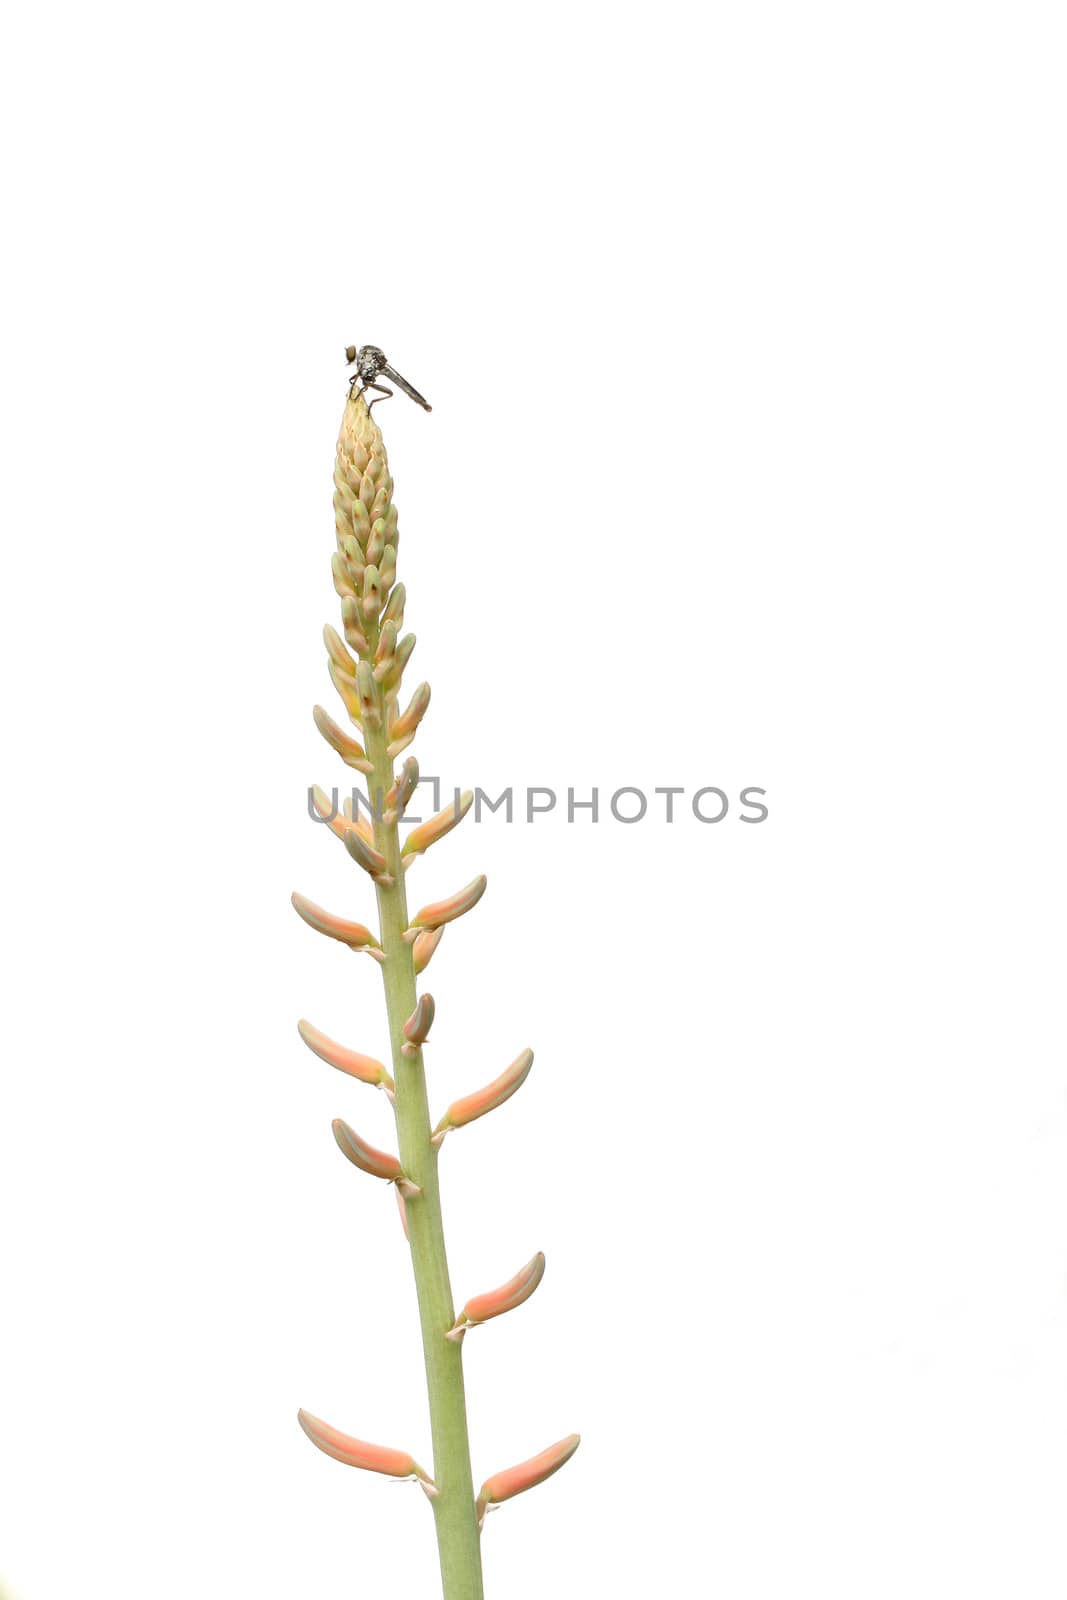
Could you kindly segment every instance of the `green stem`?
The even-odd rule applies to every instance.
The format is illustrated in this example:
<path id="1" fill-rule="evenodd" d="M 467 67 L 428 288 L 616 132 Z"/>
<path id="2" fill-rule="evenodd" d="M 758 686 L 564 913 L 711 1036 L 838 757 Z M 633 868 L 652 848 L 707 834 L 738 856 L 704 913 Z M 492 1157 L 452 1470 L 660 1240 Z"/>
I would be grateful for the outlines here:
<path id="1" fill-rule="evenodd" d="M 482 1567 L 470 1457 L 462 1363 L 462 1344 L 444 1337 L 456 1321 L 447 1264 L 437 1166 L 439 1149 L 432 1144 L 423 1054 L 403 1055 L 403 1025 L 415 1008 L 417 997 L 412 945 L 402 937 L 409 923 L 397 820 L 382 817 L 380 800 L 394 784 L 392 762 L 387 753 L 385 698 L 377 691 L 382 723 L 364 727 L 366 753 L 373 767 L 369 780 L 376 847 L 385 858 L 392 884 L 377 885 L 383 974 L 396 1090 L 395 1109 L 401 1163 L 407 1177 L 421 1189 L 421 1195 L 404 1202 L 420 1314 L 434 1457 L 433 1478 L 440 1493 L 433 1499 L 444 1600 L 483 1600 Z"/>

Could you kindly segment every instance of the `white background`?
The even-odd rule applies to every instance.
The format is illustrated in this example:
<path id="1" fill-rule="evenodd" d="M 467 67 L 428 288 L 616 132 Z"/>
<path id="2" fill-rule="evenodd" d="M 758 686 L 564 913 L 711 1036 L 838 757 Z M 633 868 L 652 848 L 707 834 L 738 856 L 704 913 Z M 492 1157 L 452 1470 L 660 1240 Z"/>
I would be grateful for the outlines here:
<path id="1" fill-rule="evenodd" d="M 328 1132 L 334 1114 L 388 1144 L 388 1106 L 302 1050 L 297 1016 L 374 1054 L 386 1043 L 377 969 L 308 933 L 286 904 L 293 887 L 350 916 L 372 911 L 359 871 L 305 814 L 306 785 L 349 776 L 314 733 L 310 705 L 333 702 L 318 631 L 333 619 L 331 469 L 348 341 L 378 343 L 435 405 L 384 404 L 416 658 L 435 695 L 418 747 L 424 771 L 489 790 L 675 785 L 767 788 L 768 822 L 675 820 L 467 824 L 416 869 L 412 895 L 436 899 L 485 869 L 490 891 L 435 958 L 434 1104 L 485 1082 L 529 1042 L 538 1060 L 519 1098 L 444 1150 L 445 1200 L 456 1295 L 492 1287 L 544 1247 L 549 1271 L 531 1304 L 466 1341 L 475 1480 L 579 1428 L 584 1445 L 562 1475 L 492 1518 L 484 1542 L 489 1600 L 558 1596 L 1063 1597 L 1067 1451 L 1062 786 L 1065 260 L 1062 9 L 1050 4 L 651 6 L 23 7 L 4 44 L 4 742 L 5 1062 L 0 1113 L 0 1577 L 13 1600 L 434 1596 L 433 1522 L 419 1493 L 347 1471 L 312 1451 L 294 1423 L 301 1403 L 352 1433 L 429 1454 L 412 1286 L 390 1194 L 343 1163 Z"/>

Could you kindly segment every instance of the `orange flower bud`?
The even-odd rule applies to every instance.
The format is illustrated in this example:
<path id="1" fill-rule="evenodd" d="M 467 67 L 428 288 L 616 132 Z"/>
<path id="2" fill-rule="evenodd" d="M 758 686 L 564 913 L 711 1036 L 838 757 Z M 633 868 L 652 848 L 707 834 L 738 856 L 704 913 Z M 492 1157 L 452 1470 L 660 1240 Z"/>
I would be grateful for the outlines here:
<path id="1" fill-rule="evenodd" d="M 383 614 L 384 619 L 395 623 L 398 630 L 402 625 L 406 599 L 406 589 L 404 583 L 397 583 L 391 592 Z"/>
<path id="2" fill-rule="evenodd" d="M 347 832 L 353 828 L 369 848 L 374 849 L 373 829 L 368 819 L 361 814 L 354 814 L 351 796 L 346 796 L 339 812 L 335 801 L 320 786 L 314 785 L 310 791 L 311 803 L 318 815 L 336 836 L 344 842 Z M 382 861 L 383 868 L 385 864 L 383 856 Z"/>
<path id="3" fill-rule="evenodd" d="M 499 1288 L 473 1298 L 465 1304 L 453 1329 L 445 1336 L 457 1341 L 461 1339 L 467 1327 L 475 1326 L 518 1307 L 532 1296 L 542 1279 L 545 1268 L 545 1255 L 540 1252 L 510 1280 Z"/>
<path id="4" fill-rule="evenodd" d="M 340 835 L 350 856 L 373 878 L 385 877 L 387 864 L 384 856 L 368 842 L 363 832 L 353 824 L 342 824 Z"/>
<path id="5" fill-rule="evenodd" d="M 377 728 L 381 720 L 375 692 L 376 688 L 370 663 L 361 660 L 357 666 L 356 679 L 356 688 L 358 699 L 359 719 L 364 728 Z"/>
<path id="6" fill-rule="evenodd" d="M 373 827 L 370 818 L 359 811 L 354 810 L 352 796 L 345 797 L 342 803 L 342 810 L 346 825 L 355 828 L 369 845 L 374 845 Z"/>
<path id="7" fill-rule="evenodd" d="M 407 1045 L 413 1049 L 417 1049 L 425 1042 L 433 1022 L 435 1013 L 435 1003 L 430 993 L 425 993 L 419 997 L 415 1009 L 403 1025 L 403 1031 Z"/>
<path id="8" fill-rule="evenodd" d="M 580 1442 L 580 1436 L 574 1433 L 527 1461 L 494 1475 L 484 1483 L 478 1496 L 476 1508 L 480 1527 L 488 1509 L 505 1501 L 545 1481 L 563 1466 L 575 1452 Z"/>
<path id="9" fill-rule="evenodd" d="M 402 675 L 407 665 L 416 644 L 416 635 L 409 633 L 399 640 L 395 652 L 379 680 L 387 691 L 396 691 L 400 683 Z"/>
<path id="10" fill-rule="evenodd" d="M 382 623 L 379 638 L 374 657 L 374 662 L 376 666 L 389 659 L 395 654 L 397 642 L 397 629 L 394 621 L 385 618 Z"/>
<path id="11" fill-rule="evenodd" d="M 299 1424 L 312 1443 L 324 1453 L 345 1464 L 398 1479 L 416 1479 L 428 1483 L 432 1482 L 410 1454 L 359 1440 L 343 1433 L 301 1409 L 298 1413 Z"/>
<path id="12" fill-rule="evenodd" d="M 393 738 L 387 747 L 387 755 L 390 760 L 394 760 L 413 742 L 415 735 L 414 731 L 397 738 Z"/>
<path id="13" fill-rule="evenodd" d="M 355 598 L 355 591 L 342 554 L 338 552 L 332 556 L 331 563 L 334 587 L 337 594 L 343 600 L 347 598 Z"/>
<path id="14" fill-rule="evenodd" d="M 294 893 L 291 898 L 295 910 L 308 925 L 317 931 L 357 950 L 367 947 L 379 948 L 378 940 L 364 925 L 346 920 L 326 911 L 298 893 Z"/>
<path id="15" fill-rule="evenodd" d="M 344 635 L 347 644 L 359 654 L 365 654 L 368 646 L 366 637 L 362 630 L 358 604 L 354 596 L 342 597 L 341 607 Z"/>
<path id="16" fill-rule="evenodd" d="M 476 905 L 485 891 L 488 879 L 482 874 L 448 899 L 423 907 L 412 920 L 411 929 L 432 928 L 440 926 L 460 917 Z"/>
<path id="17" fill-rule="evenodd" d="M 341 673 L 354 679 L 356 671 L 357 664 L 334 628 L 327 624 L 323 631 L 323 637 L 329 659 Z"/>
<path id="18" fill-rule="evenodd" d="M 330 659 L 328 666 L 330 677 L 352 721 L 358 726 L 361 722 L 362 715 L 359 694 L 353 677 L 339 670 L 335 662 Z"/>
<path id="19" fill-rule="evenodd" d="M 404 712 L 395 719 L 390 730 L 392 739 L 399 739 L 414 733 L 426 712 L 430 701 L 431 691 L 428 683 L 423 682 L 415 689 L 410 702 Z"/>
<path id="20" fill-rule="evenodd" d="M 343 840 L 345 831 L 347 826 L 342 813 L 338 811 L 331 800 L 320 787 L 316 785 L 310 790 L 310 798 L 315 811 L 337 837 Z"/>
<path id="21" fill-rule="evenodd" d="M 298 1022 L 298 1030 L 303 1041 L 314 1054 L 332 1066 L 366 1083 L 392 1091 L 394 1087 L 392 1079 L 385 1066 L 374 1058 L 364 1055 L 342 1046 L 326 1036 L 305 1020 Z"/>
<path id="22" fill-rule="evenodd" d="M 315 705 L 313 713 L 316 726 L 325 740 L 342 758 L 351 767 L 363 773 L 371 773 L 372 765 L 367 758 L 361 745 L 340 728 L 321 706 Z"/>
<path id="23" fill-rule="evenodd" d="M 533 1052 L 526 1048 L 498 1078 L 482 1089 L 458 1100 L 449 1107 L 433 1134 L 433 1141 L 438 1144 L 450 1129 L 468 1124 L 506 1102 L 522 1085 L 529 1073 L 533 1063 Z"/>
<path id="24" fill-rule="evenodd" d="M 419 784 L 419 768 L 417 759 L 413 756 L 407 758 L 403 764 L 400 777 L 390 794 L 398 812 L 402 814 Z M 391 798 L 387 795 L 387 801 Z"/>
<path id="25" fill-rule="evenodd" d="M 442 938 L 445 930 L 442 926 L 437 928 L 420 932 L 414 941 L 413 948 L 414 970 L 417 975 L 425 971 Z"/>
<path id="26" fill-rule="evenodd" d="M 362 606 L 364 615 L 368 618 L 373 618 L 377 617 L 382 607 L 382 598 L 380 574 L 378 569 L 375 565 L 371 564 L 365 568 L 363 579 L 362 596 Z"/>
<path id="27" fill-rule="evenodd" d="M 406 1177 L 397 1158 L 368 1144 L 341 1118 L 333 1120 L 332 1128 L 338 1147 L 351 1163 L 367 1174 L 396 1184 L 400 1193 L 406 1197 L 413 1197 L 421 1193 L 420 1189 Z"/>
<path id="28" fill-rule="evenodd" d="M 401 851 L 402 857 L 414 857 L 424 852 L 431 845 L 446 835 L 462 821 L 473 803 L 473 791 L 468 790 L 458 797 L 454 803 L 444 808 L 432 818 L 416 826 L 407 837 Z"/>

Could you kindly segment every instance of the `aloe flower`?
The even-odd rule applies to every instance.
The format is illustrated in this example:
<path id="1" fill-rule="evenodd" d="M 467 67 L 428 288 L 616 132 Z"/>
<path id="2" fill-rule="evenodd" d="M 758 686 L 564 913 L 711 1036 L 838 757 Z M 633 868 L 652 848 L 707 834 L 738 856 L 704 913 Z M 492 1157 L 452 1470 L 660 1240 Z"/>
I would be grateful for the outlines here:
<path id="1" fill-rule="evenodd" d="M 571 1457 L 579 1442 L 574 1434 L 520 1465 L 490 1476 L 475 1497 L 463 1383 L 464 1332 L 522 1305 L 542 1281 L 545 1259 L 539 1252 L 509 1283 L 467 1301 L 457 1317 L 448 1273 L 438 1176 L 439 1151 L 445 1136 L 504 1104 L 525 1083 L 534 1058 L 525 1048 L 497 1079 L 452 1103 L 435 1125 L 431 1119 L 423 1051 L 436 1020 L 435 999 L 415 982 L 429 965 L 445 931 L 478 905 L 487 886 L 484 876 L 409 915 L 405 874 L 459 825 L 472 807 L 471 791 L 401 839 L 401 822 L 418 784 L 418 761 L 407 752 L 430 705 L 430 688 L 420 682 L 402 703 L 403 680 L 415 646 L 414 634 L 403 632 L 407 595 L 397 576 L 398 520 L 384 443 L 361 394 L 354 394 L 344 408 L 334 477 L 337 548 L 332 560 L 333 582 L 341 604 L 341 633 L 328 626 L 324 633 L 328 671 L 353 733 L 316 706 L 314 720 L 327 745 L 367 783 L 367 809 L 337 808 L 320 788 L 312 791 L 311 807 L 359 870 L 358 919 L 364 918 L 372 895 L 377 907 L 377 930 L 293 895 L 294 908 L 309 928 L 376 962 L 382 973 L 391 1045 L 390 1065 L 328 1037 L 306 1020 L 299 1024 L 300 1037 L 316 1057 L 363 1085 L 384 1090 L 395 1110 L 397 1152 L 377 1150 L 340 1117 L 332 1123 L 336 1145 L 360 1174 L 393 1185 L 410 1252 L 419 1306 L 433 1449 L 432 1475 L 408 1452 L 367 1443 L 301 1411 L 299 1424 L 318 1449 L 347 1465 L 420 1484 L 432 1507 L 438 1540 L 444 1600 L 482 1600 L 481 1530 L 487 1511 L 551 1476 Z"/>

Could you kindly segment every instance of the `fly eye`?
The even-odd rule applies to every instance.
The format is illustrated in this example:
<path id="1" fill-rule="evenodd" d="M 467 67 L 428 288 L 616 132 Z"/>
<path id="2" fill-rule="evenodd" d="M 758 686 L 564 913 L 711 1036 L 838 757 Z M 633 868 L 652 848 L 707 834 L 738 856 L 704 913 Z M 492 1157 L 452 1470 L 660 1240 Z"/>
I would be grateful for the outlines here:
<path id="1" fill-rule="evenodd" d="M 356 360 L 357 352 L 357 348 L 354 346 L 347 346 L 345 352 L 346 363 L 351 364 Z"/>

